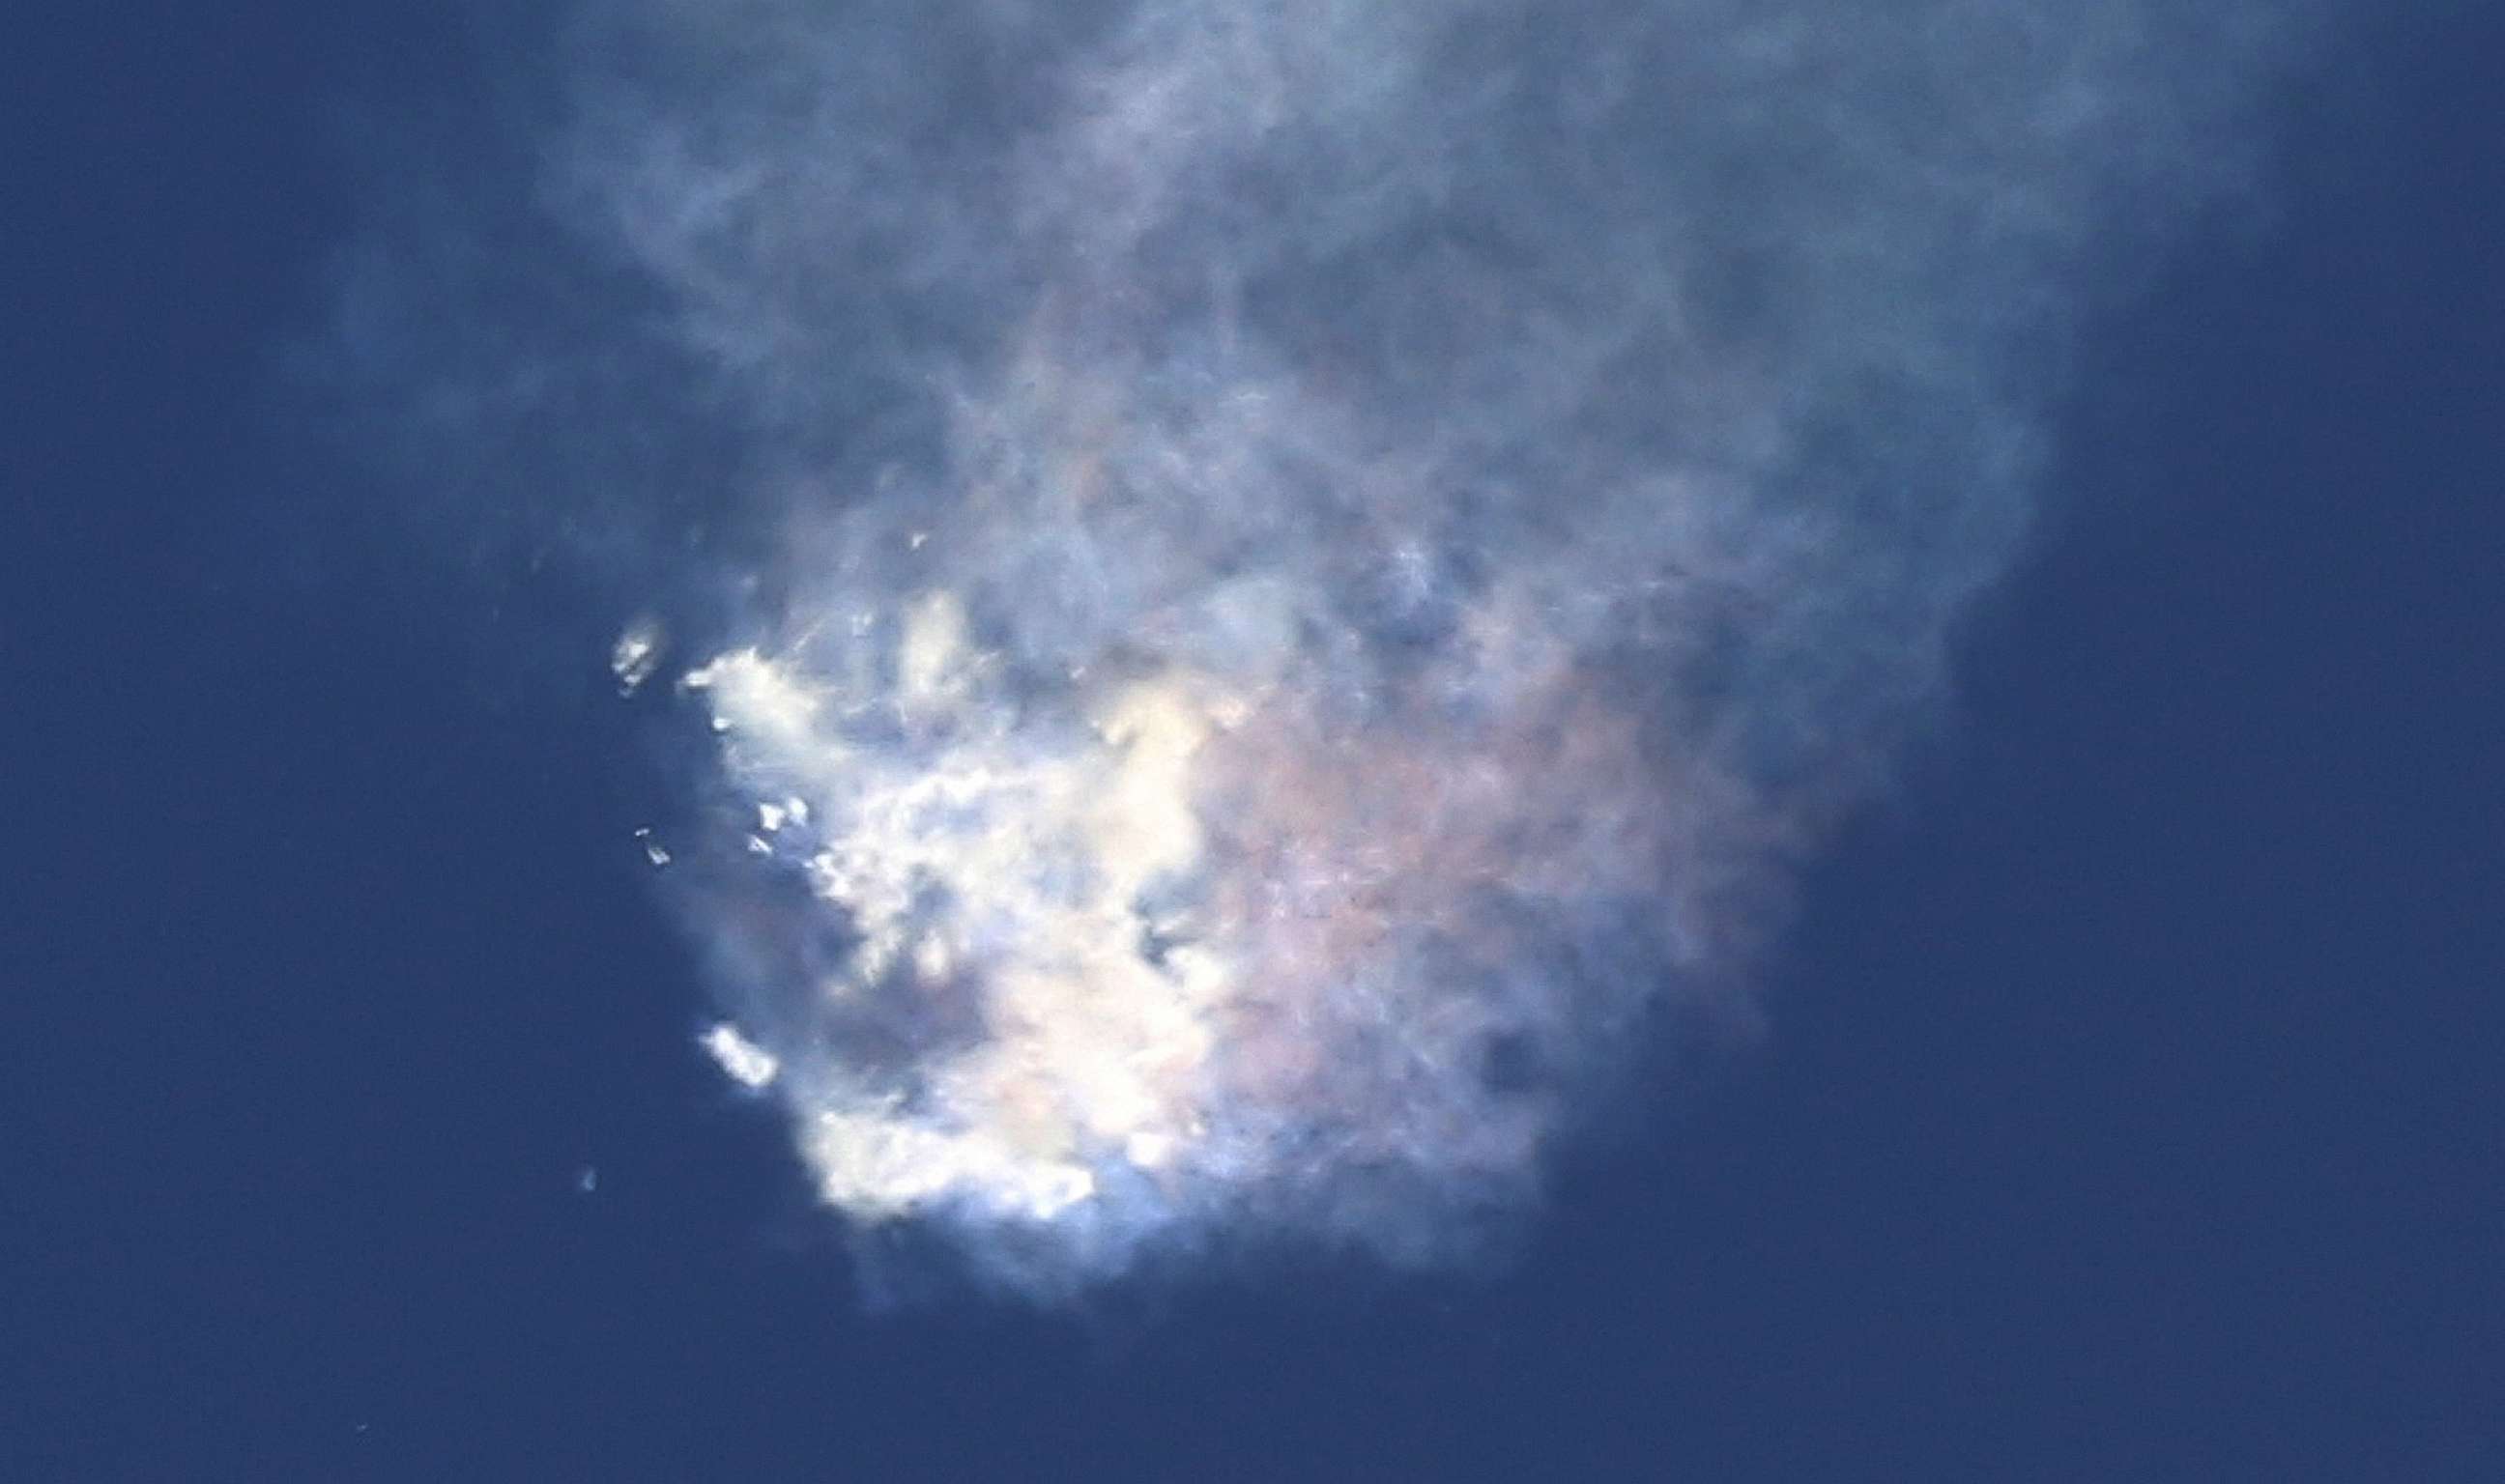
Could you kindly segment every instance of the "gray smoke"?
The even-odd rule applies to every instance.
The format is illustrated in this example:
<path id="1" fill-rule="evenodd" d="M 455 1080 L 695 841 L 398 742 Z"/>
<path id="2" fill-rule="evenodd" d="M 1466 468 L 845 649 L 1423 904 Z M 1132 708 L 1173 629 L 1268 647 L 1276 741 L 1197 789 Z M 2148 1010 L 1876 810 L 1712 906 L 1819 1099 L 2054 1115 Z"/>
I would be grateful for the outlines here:
<path id="1" fill-rule="evenodd" d="M 535 531 L 615 584 L 620 682 L 684 699 L 675 720 L 719 742 L 687 785 L 713 823 L 649 844 L 718 972 L 726 1018 L 706 1041 L 728 1074 L 783 1103 L 826 1198 L 859 1224 L 927 1223 L 1005 1281 L 1050 1294 L 1217 1237 L 1353 1239 L 1396 1261 L 1448 1260 L 1534 1194 L 1540 1156 L 1648 1019 L 1731 999 L 1791 859 L 1939 704 L 1950 628 L 2026 538 L 2043 403 L 2080 311 L 2143 259 L 2159 224 L 2236 184 L 2248 104 L 2277 34 L 2257 6 L 2172 0 L 1152 0 L 620 3 L 586 8 L 566 32 L 564 121 L 540 138 L 538 201 L 565 230 L 567 293 L 465 312 L 418 410 L 501 460 Z"/>

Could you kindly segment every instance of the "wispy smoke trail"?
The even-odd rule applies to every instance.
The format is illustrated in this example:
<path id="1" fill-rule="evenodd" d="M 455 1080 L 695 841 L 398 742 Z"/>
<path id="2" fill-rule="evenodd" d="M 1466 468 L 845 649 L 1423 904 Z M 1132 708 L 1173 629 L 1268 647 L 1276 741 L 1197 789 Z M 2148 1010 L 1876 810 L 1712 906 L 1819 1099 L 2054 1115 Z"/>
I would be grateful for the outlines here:
<path id="1" fill-rule="evenodd" d="M 548 200 L 659 309 L 574 355 L 609 366 L 659 336 L 701 370 L 689 392 L 735 451 L 711 486 L 604 513 L 602 538 L 668 553 L 680 511 L 734 507 L 758 540 L 674 574 L 617 651 L 624 685 L 685 700 L 719 737 L 701 792 L 714 826 L 651 843 L 719 970 L 727 1020 L 707 1043 L 728 1074 L 782 1100 L 826 1200 L 862 1224 L 929 1223 L 1004 1279 L 1048 1293 L 1216 1236 L 1350 1239 L 1400 1261 L 1448 1258 L 1533 1191 L 1541 1152 L 1641 1025 L 1728 994 L 1789 856 L 1933 703 L 1959 603 L 2002 569 L 2026 528 L 2032 409 L 2094 263 L 2216 181 L 2259 39 L 2249 8 L 2196 0 L 1150 0 L 644 3 L 591 13 L 572 36 L 574 123 L 548 148 Z M 646 436 L 678 412 L 622 397 L 635 429 L 547 411 L 536 431 L 558 451 Z"/>

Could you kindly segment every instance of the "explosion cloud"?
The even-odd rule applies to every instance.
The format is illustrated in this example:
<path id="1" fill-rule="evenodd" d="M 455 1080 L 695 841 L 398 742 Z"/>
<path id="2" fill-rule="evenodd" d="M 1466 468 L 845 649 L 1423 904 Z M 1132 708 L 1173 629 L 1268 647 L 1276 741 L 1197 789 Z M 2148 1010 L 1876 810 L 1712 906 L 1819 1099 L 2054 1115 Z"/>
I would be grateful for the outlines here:
<path id="1" fill-rule="evenodd" d="M 1730 1002 L 1791 857 L 1937 702 L 1951 624 L 2026 532 L 2035 422 L 2066 324 L 2146 232 L 2224 181 L 2264 37 L 2250 7 L 2191 0 L 1560 0 L 640 1 L 586 12 L 569 33 L 570 121 L 546 146 L 546 194 L 587 264 L 624 268 L 642 293 L 555 360 L 613 389 L 611 404 L 540 395 L 517 421 L 549 483 L 591 482 L 604 448 L 661 439 L 696 404 L 732 450 L 709 479 L 664 472 L 567 509 L 592 559 L 640 573 L 613 656 L 620 686 L 713 739 L 688 786 L 703 821 L 646 841 L 718 976 L 724 1019 L 704 1042 L 728 1076 L 780 1103 L 824 1199 L 859 1225 L 925 1225 L 1011 1284 L 1055 1293 L 1217 1238 L 1349 1241 L 1402 1263 L 1451 1258 L 1534 1193 L 1541 1157 L 1641 1032 Z M 679 561 L 670 523 L 693 509 L 748 533 Z M 614 369 L 658 344 L 692 375 L 639 382 Z"/>

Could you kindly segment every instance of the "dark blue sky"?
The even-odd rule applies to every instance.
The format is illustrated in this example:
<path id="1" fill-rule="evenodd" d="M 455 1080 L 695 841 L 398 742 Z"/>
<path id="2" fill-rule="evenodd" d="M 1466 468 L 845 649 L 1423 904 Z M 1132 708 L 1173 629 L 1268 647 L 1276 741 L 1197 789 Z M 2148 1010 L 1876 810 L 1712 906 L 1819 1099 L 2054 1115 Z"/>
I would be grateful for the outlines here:
<path id="1" fill-rule="evenodd" d="M 2195 235 L 2148 294 L 2093 324 L 2061 431 L 2063 512 L 2038 557 L 1972 627 L 1960 717 L 1815 873 L 1770 990 L 1767 1040 L 1664 1082 L 1640 1126 L 1573 1164 L 1521 1261 L 1488 1282 L 1395 1283 L 1325 1261 L 1081 1322 L 961 1304 L 865 1318 L 774 1123 L 726 1097 L 689 1048 L 702 991 L 617 833 L 635 803 L 600 673 L 554 698 L 479 664 L 430 618 L 427 561 L 353 536 L 362 491 L 287 421 L 267 363 L 361 206 L 334 144 L 353 110 L 453 97 L 481 65 L 452 31 L 393 8 L 284 6 L 240 21 L 169 6 L 21 23 L 10 49 L 0 633 L 9 678 L 0 1157 L 0 1477 L 13 1480 L 679 1479 L 2480 1479 L 2504 1477 L 2505 1032 L 2505 501 L 2502 28 L 2470 6 L 2388 6 L 2354 28 L 2281 121 L 2265 214 Z M 493 621 L 548 643 L 578 621 L 562 596 L 517 583 Z"/>

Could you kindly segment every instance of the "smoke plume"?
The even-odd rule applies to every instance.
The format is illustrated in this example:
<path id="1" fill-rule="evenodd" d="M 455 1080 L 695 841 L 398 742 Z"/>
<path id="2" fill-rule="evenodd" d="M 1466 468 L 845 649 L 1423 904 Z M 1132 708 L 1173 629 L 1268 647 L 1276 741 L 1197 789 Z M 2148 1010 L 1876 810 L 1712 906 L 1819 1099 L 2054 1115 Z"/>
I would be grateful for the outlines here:
<path id="1" fill-rule="evenodd" d="M 943 1234 L 1000 1281 L 1049 1294 L 1229 1240 L 1352 1243 L 1401 1264 L 1451 1260 L 1531 1203 L 1544 1153 L 1642 1038 L 1735 1004 L 1792 861 L 1938 705 L 1952 624 L 2028 532 L 2041 415 L 2069 326 L 2171 220 L 2230 183 L 2266 36 L 2251 6 L 2204 0 L 625 0 L 585 10 L 564 32 L 562 116 L 534 137 L 534 209 L 561 229 L 564 292 L 545 301 L 464 304 L 464 356 L 431 406 L 497 407 L 505 486 L 617 605 L 617 675 L 644 717 L 706 744 L 680 772 L 690 811 L 644 841 L 715 975 L 723 1020 L 704 1040 L 728 1076 L 779 1103 L 824 1199 L 863 1230 L 901 1222 Z"/>

